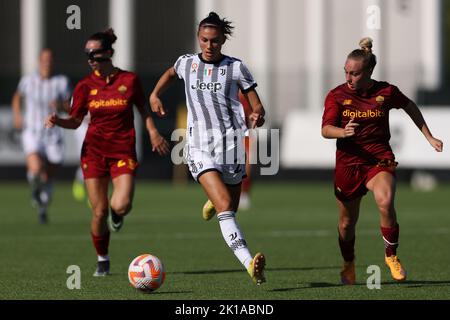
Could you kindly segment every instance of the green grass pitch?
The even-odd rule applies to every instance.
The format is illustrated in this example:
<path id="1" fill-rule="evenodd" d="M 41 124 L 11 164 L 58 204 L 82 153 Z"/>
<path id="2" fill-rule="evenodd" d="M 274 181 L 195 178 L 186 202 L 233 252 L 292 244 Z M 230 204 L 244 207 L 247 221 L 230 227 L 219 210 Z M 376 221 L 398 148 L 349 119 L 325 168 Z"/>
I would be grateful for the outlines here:
<path id="1" fill-rule="evenodd" d="M 266 284 L 256 287 L 223 240 L 216 220 L 202 221 L 200 210 L 206 198 L 198 185 L 190 184 L 184 187 L 175 187 L 168 183 L 149 183 L 138 180 L 133 209 L 120 233 L 112 234 L 110 246 L 111 276 L 96 279 L 92 276 L 96 263 L 96 257 L 89 234 L 90 212 L 86 204 L 76 202 L 72 197 L 70 183 L 56 182 L 53 202 L 49 212 L 50 224 L 45 226 L 38 225 L 36 214 L 30 205 L 28 186 L 24 183 L 0 184 L 1 203 L 0 228 L 0 299 L 162 299 L 166 300 L 215 299 L 285 299 L 294 300 L 319 299 L 450 299 L 450 186 L 445 185 L 430 193 L 413 192 L 407 185 L 398 185 L 396 207 L 400 225 L 400 240 L 399 255 L 408 272 L 408 280 L 402 284 L 393 282 L 384 263 L 384 250 L 379 228 L 379 216 L 370 193 L 364 198 L 357 230 L 356 251 L 358 284 L 350 287 L 339 285 L 339 272 L 341 264 L 336 232 L 337 212 L 331 184 L 260 183 L 254 185 L 251 210 L 238 213 L 238 221 L 246 237 L 251 252 L 263 251 L 267 257 Z M 132 259 L 142 253 L 152 253 L 163 261 L 167 273 L 165 284 L 152 294 L 142 294 L 128 284 L 127 269 Z M 378 265 L 381 269 L 381 290 L 369 290 L 366 285 L 368 265 Z M 81 290 L 69 290 L 66 286 L 69 265 L 78 265 L 81 269 Z"/>

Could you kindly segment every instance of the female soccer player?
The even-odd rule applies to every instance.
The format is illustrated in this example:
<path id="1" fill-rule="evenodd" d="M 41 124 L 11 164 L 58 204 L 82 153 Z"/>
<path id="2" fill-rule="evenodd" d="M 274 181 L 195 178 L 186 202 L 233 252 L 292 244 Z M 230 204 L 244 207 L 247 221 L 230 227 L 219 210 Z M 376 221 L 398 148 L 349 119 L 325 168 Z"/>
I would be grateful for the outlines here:
<path id="1" fill-rule="evenodd" d="M 47 118 L 46 127 L 58 126 L 69 129 L 77 129 L 88 112 L 90 116 L 90 122 L 83 145 L 81 155 L 81 165 L 92 210 L 91 232 L 93 243 L 98 255 L 98 265 L 94 276 L 103 276 L 109 274 L 110 266 L 108 252 L 110 234 L 108 227 L 112 231 L 118 231 L 122 226 L 124 216 L 130 212 L 134 193 L 134 183 L 135 171 L 138 165 L 135 148 L 135 132 L 132 106 L 136 105 L 146 125 L 150 138 L 153 151 L 157 151 L 160 155 L 168 153 L 168 143 L 159 133 L 145 106 L 145 98 L 140 81 L 136 74 L 119 69 L 112 64 L 111 58 L 114 52 L 112 45 L 117 39 L 112 29 L 94 34 L 86 41 L 85 50 L 89 64 L 93 72 L 78 83 L 74 90 L 72 106 L 68 118 L 60 118 L 55 114 Z M 108 219 L 108 194 L 109 176 L 112 180 L 113 188 L 110 204 L 111 214 Z"/>
<path id="2" fill-rule="evenodd" d="M 239 60 L 222 54 L 221 49 L 228 37 L 232 32 L 232 27 L 230 22 L 212 12 L 199 23 L 197 35 L 201 53 L 183 55 L 161 76 L 150 97 L 151 109 L 162 117 L 166 115 L 166 111 L 160 99 L 161 94 L 178 78 L 184 79 L 188 111 L 187 140 L 185 154 L 193 178 L 201 184 L 207 196 L 212 202 L 216 210 L 222 234 L 227 244 L 247 270 L 254 282 L 259 285 L 265 281 L 264 275 L 265 259 L 264 254 L 258 253 L 252 258 L 243 235 L 234 217 L 238 208 L 242 179 L 245 175 L 245 152 L 242 144 L 246 127 L 242 106 L 237 95 L 240 88 L 248 98 L 253 111 L 250 117 L 253 128 L 264 124 L 264 109 L 255 90 L 256 84 L 246 66 Z"/>
<path id="3" fill-rule="evenodd" d="M 15 129 L 22 130 L 22 144 L 26 155 L 27 171 L 27 179 L 31 187 L 33 204 L 37 204 L 38 210 L 39 222 L 43 224 L 47 223 L 47 208 L 52 197 L 52 179 L 55 172 L 63 160 L 63 136 L 60 128 L 54 128 L 50 130 L 44 130 L 42 123 L 50 114 L 60 111 L 67 111 L 71 94 L 69 79 L 64 75 L 53 74 L 54 62 L 52 49 L 45 49 L 40 52 L 39 59 L 39 71 L 22 77 L 12 100 L 12 105 Z"/>
<path id="4" fill-rule="evenodd" d="M 322 136 L 329 139 L 337 139 L 336 163 L 334 180 L 336 197 L 339 210 L 339 244 L 344 263 L 341 273 L 342 284 L 355 284 L 355 258 L 354 249 L 356 224 L 358 219 L 361 200 L 368 190 L 372 191 L 380 213 L 381 231 L 385 247 L 385 263 L 389 268 L 393 279 L 397 281 L 406 280 L 406 272 L 397 256 L 396 250 L 398 246 L 399 231 L 394 204 L 394 199 L 396 186 L 395 171 L 397 164 L 389 143 L 390 136 L 389 125 L 389 111 L 393 108 L 403 108 L 435 150 L 441 153 L 443 146 L 442 141 L 433 137 L 417 105 L 403 94 L 397 87 L 386 82 L 380 82 L 371 78 L 376 62 L 376 57 L 372 52 L 372 39 L 365 38 L 360 41 L 360 47 L 349 54 L 344 67 L 346 82 L 330 91 L 326 97 L 322 125 Z"/>

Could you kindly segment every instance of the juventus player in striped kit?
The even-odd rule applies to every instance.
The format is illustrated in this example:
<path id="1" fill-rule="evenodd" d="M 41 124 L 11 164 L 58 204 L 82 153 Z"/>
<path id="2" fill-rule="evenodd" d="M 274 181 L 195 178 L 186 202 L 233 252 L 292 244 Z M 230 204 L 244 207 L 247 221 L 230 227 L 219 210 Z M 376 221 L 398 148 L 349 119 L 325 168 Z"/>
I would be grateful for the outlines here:
<path id="1" fill-rule="evenodd" d="M 43 224 L 47 223 L 47 208 L 52 196 L 52 177 L 56 169 L 63 162 L 63 137 L 61 128 L 44 129 L 43 123 L 47 116 L 58 111 L 68 110 L 71 93 L 69 80 L 66 76 L 53 74 L 53 54 L 51 49 L 43 49 L 39 57 L 39 71 L 21 78 L 17 90 L 12 99 L 13 118 L 15 128 L 22 131 L 22 142 L 27 164 L 27 178 L 32 190 L 32 203 L 38 207 L 39 222 Z"/>
<path id="2" fill-rule="evenodd" d="M 163 118 L 167 113 L 159 97 L 177 78 L 183 79 L 185 84 L 186 101 L 188 109 L 187 141 L 184 154 L 193 178 L 200 183 L 216 210 L 222 234 L 227 244 L 247 270 L 253 281 L 258 285 L 264 282 L 265 255 L 258 253 L 252 257 L 242 233 L 235 219 L 240 197 L 242 180 L 245 175 L 245 153 L 243 144 L 246 127 L 243 108 L 238 97 L 239 88 L 246 95 L 252 108 L 252 112 L 249 116 L 252 128 L 263 125 L 265 111 L 255 90 L 256 84 L 247 68 L 240 60 L 222 54 L 221 49 L 232 29 L 231 23 L 212 12 L 200 22 L 197 35 L 201 53 L 183 55 L 160 78 L 150 97 L 151 109 Z"/>

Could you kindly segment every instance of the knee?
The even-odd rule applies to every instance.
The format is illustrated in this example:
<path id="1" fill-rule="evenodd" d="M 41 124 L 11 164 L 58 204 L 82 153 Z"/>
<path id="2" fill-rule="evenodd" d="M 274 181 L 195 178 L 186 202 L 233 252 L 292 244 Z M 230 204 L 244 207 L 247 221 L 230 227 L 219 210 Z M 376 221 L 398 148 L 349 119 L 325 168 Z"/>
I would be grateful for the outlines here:
<path id="1" fill-rule="evenodd" d="M 237 208 L 233 208 L 233 202 L 231 198 L 232 197 L 226 196 L 225 197 L 221 197 L 219 201 L 216 201 L 216 203 L 214 203 L 215 208 L 218 213 L 226 211 L 235 211 L 236 209 Z"/>
<path id="2" fill-rule="evenodd" d="M 98 205 L 92 207 L 93 219 L 101 221 L 106 219 L 106 218 L 108 214 L 108 209 L 106 206 L 102 206 Z"/>
<path id="3" fill-rule="evenodd" d="M 120 200 L 111 200 L 111 209 L 114 210 L 115 213 L 119 215 L 124 215 L 128 214 L 131 210 L 132 206 L 130 199 L 122 199 Z"/>
<path id="4" fill-rule="evenodd" d="M 386 214 L 388 214 L 393 206 L 393 195 L 390 193 L 384 193 L 386 194 L 378 195 L 375 198 L 378 207 L 381 213 Z"/>
<path id="5" fill-rule="evenodd" d="M 356 219 L 346 218 L 341 218 L 339 222 L 339 229 L 342 231 L 347 232 L 353 230 L 355 230 L 354 229 L 356 225 Z"/>

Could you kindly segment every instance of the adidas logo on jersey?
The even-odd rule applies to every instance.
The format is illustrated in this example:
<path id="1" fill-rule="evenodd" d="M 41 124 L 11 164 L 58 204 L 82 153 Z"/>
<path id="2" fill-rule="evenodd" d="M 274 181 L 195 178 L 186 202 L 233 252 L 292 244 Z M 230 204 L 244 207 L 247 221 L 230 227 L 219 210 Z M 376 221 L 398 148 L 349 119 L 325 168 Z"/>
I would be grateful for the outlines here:
<path id="1" fill-rule="evenodd" d="M 208 90 L 215 93 L 220 90 L 222 89 L 222 84 L 219 82 L 208 82 L 210 83 L 200 82 L 200 81 L 198 78 L 195 85 L 191 85 L 191 88 L 195 90 L 199 90 L 203 91 Z"/>

